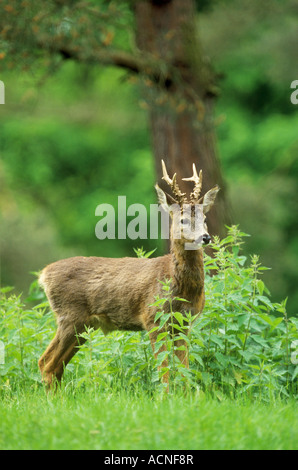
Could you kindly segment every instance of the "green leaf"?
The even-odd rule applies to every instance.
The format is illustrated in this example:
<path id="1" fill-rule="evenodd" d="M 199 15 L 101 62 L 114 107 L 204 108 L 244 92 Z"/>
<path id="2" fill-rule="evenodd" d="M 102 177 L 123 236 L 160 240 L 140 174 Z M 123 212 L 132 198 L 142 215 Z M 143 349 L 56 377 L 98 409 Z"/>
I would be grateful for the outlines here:
<path id="1" fill-rule="evenodd" d="M 183 315 L 179 312 L 175 312 L 174 314 L 174 318 L 178 321 L 181 327 L 182 327 L 184 323 L 184 319 Z"/>
<path id="2" fill-rule="evenodd" d="M 15 287 L 7 286 L 6 287 L 2 287 L 0 290 L 0 292 L 5 293 L 11 292 L 14 288 Z"/>
<path id="3" fill-rule="evenodd" d="M 157 337 L 156 342 L 158 342 L 162 340 L 163 339 L 168 336 L 168 332 L 164 332 L 160 333 Z"/>
<path id="4" fill-rule="evenodd" d="M 239 256 L 237 259 L 238 263 L 240 266 L 244 266 L 245 262 L 246 262 L 247 258 L 246 256 Z"/>
<path id="5" fill-rule="evenodd" d="M 267 342 L 262 337 L 258 335 L 253 335 L 255 334 L 251 335 L 251 339 L 253 340 L 258 344 L 259 344 L 265 348 L 268 348 L 269 346 Z"/>
<path id="6" fill-rule="evenodd" d="M 169 313 L 167 314 L 165 314 L 161 316 L 160 321 L 159 328 L 163 327 L 168 321 L 171 316 L 171 314 Z"/>
<path id="7" fill-rule="evenodd" d="M 206 372 L 202 372 L 202 379 L 203 383 L 207 384 L 211 383 L 213 376 L 211 373 Z"/>
<path id="8" fill-rule="evenodd" d="M 217 345 L 222 349 L 224 348 L 224 345 L 223 340 L 214 334 L 211 334 L 210 339 L 211 341 Z"/>
<path id="9" fill-rule="evenodd" d="M 293 372 L 292 377 L 292 381 L 294 381 L 298 374 L 298 367 L 297 365 Z"/>
<path id="10" fill-rule="evenodd" d="M 162 305 L 167 302 L 167 299 L 159 298 L 157 298 L 154 303 L 148 305 L 151 307 L 154 306 L 158 306 Z"/>
<path id="11" fill-rule="evenodd" d="M 158 322 L 156 321 L 160 319 L 159 318 L 165 313 L 162 311 L 158 311 L 155 316 L 154 321 L 154 322 Z"/>
<path id="12" fill-rule="evenodd" d="M 267 323 L 271 326 L 273 325 L 273 317 L 269 316 L 271 315 L 265 314 L 260 313 L 259 316 L 261 318 Z"/>
<path id="13" fill-rule="evenodd" d="M 152 328 L 149 332 L 149 334 L 150 334 L 158 330 L 159 330 L 159 326 L 156 326 Z"/>
<path id="14" fill-rule="evenodd" d="M 284 320 L 283 317 L 278 317 L 280 318 L 276 318 L 273 322 L 272 327 L 270 330 L 271 333 L 275 328 L 277 328 L 278 325 Z"/>
<path id="15" fill-rule="evenodd" d="M 243 377 L 243 373 L 241 372 L 235 371 L 234 369 L 233 373 L 237 383 L 238 383 L 238 385 L 242 384 L 243 380 L 242 381 Z"/>
<path id="16" fill-rule="evenodd" d="M 246 350 L 242 351 L 244 350 L 239 350 L 239 354 L 248 362 L 250 362 L 251 359 L 255 356 L 254 353 L 252 353 Z"/>
<path id="17" fill-rule="evenodd" d="M 199 363 L 202 367 L 204 367 L 204 363 L 201 356 L 198 354 L 194 352 L 190 354 L 190 361 L 195 361 Z"/>
<path id="18" fill-rule="evenodd" d="M 259 279 L 256 282 L 256 284 L 258 291 L 261 296 L 263 295 L 264 289 L 265 286 L 263 281 Z"/>
<path id="19" fill-rule="evenodd" d="M 260 295 L 258 296 L 258 300 L 259 300 L 265 304 L 265 305 L 271 309 L 273 309 L 273 306 L 271 302 L 268 297 Z"/>
<path id="20" fill-rule="evenodd" d="M 221 353 L 220 352 L 216 352 L 215 355 L 216 358 L 223 367 L 226 368 L 229 363 L 229 358 L 225 356 Z"/>
<path id="21" fill-rule="evenodd" d="M 191 303 L 191 302 L 183 298 L 178 297 L 174 297 L 173 301 L 174 300 L 180 301 L 184 302 Z"/>
<path id="22" fill-rule="evenodd" d="M 156 247 L 155 249 L 151 251 L 146 253 L 144 256 L 145 258 L 149 258 L 157 249 Z"/>
<path id="23" fill-rule="evenodd" d="M 160 366 L 168 357 L 170 353 L 168 352 L 170 351 L 163 351 L 159 353 L 157 357 L 157 366 Z M 164 368 L 167 369 L 168 371 L 168 368 Z"/>

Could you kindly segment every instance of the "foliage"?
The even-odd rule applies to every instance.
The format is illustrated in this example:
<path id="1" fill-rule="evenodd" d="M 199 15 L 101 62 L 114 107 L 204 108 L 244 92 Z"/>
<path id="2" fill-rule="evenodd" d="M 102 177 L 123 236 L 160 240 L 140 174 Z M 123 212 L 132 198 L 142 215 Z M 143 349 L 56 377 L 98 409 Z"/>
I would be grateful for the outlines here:
<path id="1" fill-rule="evenodd" d="M 66 369 L 64 382 L 66 389 L 77 390 L 88 388 L 91 384 L 99 390 L 141 389 L 150 393 L 159 388 L 159 378 L 166 372 L 170 372 L 173 385 L 170 389 L 175 392 L 181 385 L 221 399 L 225 396 L 234 397 L 242 396 L 268 401 L 278 398 L 289 398 L 297 395 L 298 366 L 297 361 L 298 323 L 296 318 L 287 316 L 286 301 L 279 303 L 271 303 L 268 290 L 261 277 L 266 268 L 260 265 L 258 257 L 254 255 L 248 260 L 241 252 L 244 234 L 236 227 L 231 227 L 225 240 L 214 239 L 215 258 L 205 257 L 206 279 L 206 304 L 203 314 L 195 320 L 190 315 L 185 319 L 181 313 L 170 309 L 170 313 L 163 314 L 162 306 L 171 298 L 170 283 L 164 283 L 164 295 L 155 302 L 161 307 L 157 315 L 161 331 L 158 338 L 158 343 L 161 348 L 156 361 L 153 356 L 147 332 L 137 333 L 115 332 L 106 336 L 87 328 L 83 334 L 88 340 L 80 349 Z M 5 363 L 0 365 L 1 382 L 0 387 L 2 393 L 25 386 L 39 387 L 41 382 L 37 362 L 54 334 L 54 319 L 35 282 L 32 286 L 28 300 L 43 301 L 31 309 L 21 302 L 20 296 L 11 295 L 9 288 L 1 289 L 1 305 L 0 336 L 5 348 Z M 186 369 L 175 357 L 174 353 L 181 338 L 187 341 L 189 348 L 190 370 Z M 166 356 L 169 360 L 168 367 L 160 368 Z M 190 335 L 186 338 L 185 331 L 193 322 Z M 138 251 L 139 256 L 147 256 L 142 249 Z M 166 323 L 169 328 L 164 330 Z"/>
<path id="2" fill-rule="evenodd" d="M 14 389 L 20 386 L 29 385 L 40 382 L 39 371 L 38 372 L 37 362 L 40 356 L 40 351 L 44 349 L 52 335 L 55 325 L 54 319 L 52 315 L 48 314 L 48 302 L 41 302 L 38 306 L 31 309 L 22 302 L 21 297 L 13 294 L 6 295 L 11 292 L 12 288 L 1 288 L 0 310 L 1 314 L 0 336 L 4 349 L 4 359 L 0 365 L 1 385 L 1 390 Z M 41 293 L 39 291 L 36 297 L 40 297 Z"/>
<path id="3" fill-rule="evenodd" d="M 63 59 L 68 59 L 74 55 L 81 61 L 87 61 L 91 63 L 103 57 L 105 62 L 105 52 L 120 45 L 123 50 L 127 49 L 122 46 L 128 44 L 129 30 L 127 26 L 131 20 L 129 5 L 125 2 L 110 1 L 90 2 L 83 4 L 79 2 L 58 2 L 51 0 L 47 2 L 27 0 L 21 1 L 13 0 L 8 4 L 2 0 L 0 4 L 1 12 L 0 26 L 1 30 L 0 43 L 1 51 L 0 60 L 8 69 L 20 67 L 23 71 L 31 68 L 36 60 L 42 57 L 41 65 L 53 72 L 60 66 Z"/>
<path id="4" fill-rule="evenodd" d="M 243 237 L 248 237 L 235 226 L 229 229 L 227 237 L 221 241 L 216 236 L 212 248 L 215 252 L 215 257 L 205 257 L 205 268 L 207 272 L 205 285 L 206 291 L 206 304 L 203 314 L 198 318 L 189 312 L 183 317 L 181 313 L 173 311 L 172 304 L 175 300 L 182 300 L 172 296 L 169 282 L 163 283 L 164 297 L 156 300 L 155 305 L 161 308 L 155 317 L 159 322 L 158 351 L 163 344 L 167 347 L 159 355 L 158 366 L 167 358 L 169 362 L 168 366 L 161 368 L 160 377 L 169 370 L 172 376 L 171 380 L 174 390 L 176 382 L 195 384 L 199 382 L 203 391 L 214 394 L 220 399 L 225 395 L 235 396 L 242 393 L 268 400 L 277 395 L 287 397 L 297 393 L 298 365 L 297 351 L 298 341 L 298 322 L 296 317 L 288 318 L 286 307 L 287 300 L 280 303 L 271 303 L 269 291 L 260 276 L 269 268 L 261 266 L 258 255 L 250 256 L 250 264 L 240 249 Z M 182 338 L 190 350 L 190 371 L 175 357 L 174 352 Z M 163 313 L 162 307 L 166 301 L 170 303 L 170 313 Z M 190 329 L 190 336 L 185 335 Z M 169 327 L 164 330 L 165 323 Z"/>
<path id="5" fill-rule="evenodd" d="M 169 377 L 169 391 L 175 392 L 176 388 L 182 385 L 193 383 L 192 376 L 185 363 L 178 358 L 176 352 L 183 351 L 182 355 L 187 355 L 188 348 L 191 348 L 190 332 L 192 323 L 197 319 L 198 314 L 192 315 L 190 311 L 182 313 L 174 310 L 174 305 L 181 301 L 188 302 L 184 299 L 173 296 L 171 288 L 171 279 L 163 281 L 160 281 L 162 285 L 163 295 L 160 299 L 158 295 L 152 306 L 159 307 L 155 317 L 156 326 L 148 333 L 150 334 L 155 331 L 159 332 L 156 339 L 155 350 L 157 354 L 157 364 L 160 380 L 167 373 Z M 166 303 L 169 307 L 166 312 L 163 309 Z M 166 389 L 168 384 L 164 384 Z"/>
<path id="6" fill-rule="evenodd" d="M 275 394 L 286 396 L 297 394 L 297 381 L 298 369 L 296 355 L 298 332 L 298 322 L 296 317 L 289 318 L 286 309 L 286 300 L 279 303 L 271 303 L 269 292 L 261 277 L 266 269 L 259 262 L 259 256 L 253 255 L 249 260 L 241 252 L 242 238 L 248 236 L 235 227 L 229 229 L 227 237 L 220 241 L 217 237 L 212 246 L 215 251 L 215 257 L 206 259 L 205 264 L 207 273 L 206 284 L 206 305 L 203 313 L 198 320 L 193 331 L 192 338 L 194 361 L 199 364 L 198 375 L 207 390 L 217 390 L 221 393 L 247 393 L 254 398 L 258 396 L 268 399 Z"/>

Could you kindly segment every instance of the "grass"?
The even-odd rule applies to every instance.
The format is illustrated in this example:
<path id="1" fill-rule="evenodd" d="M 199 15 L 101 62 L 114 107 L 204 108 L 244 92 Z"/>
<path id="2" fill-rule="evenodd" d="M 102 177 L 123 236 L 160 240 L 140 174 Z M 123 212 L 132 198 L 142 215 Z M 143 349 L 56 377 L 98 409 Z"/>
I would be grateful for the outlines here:
<path id="1" fill-rule="evenodd" d="M 118 394 L 96 394 L 92 387 L 87 391 L 69 395 L 64 393 L 59 393 L 55 396 L 46 396 L 42 390 L 19 392 L 5 401 L 0 410 L 0 449 L 59 449 L 144 450 L 249 449 L 298 449 L 298 421 L 297 404 L 293 401 L 268 405 L 260 403 L 243 403 L 227 400 L 220 402 L 215 400 L 193 395 L 186 397 L 176 395 L 152 399 L 144 395 L 138 396 L 126 392 Z"/>

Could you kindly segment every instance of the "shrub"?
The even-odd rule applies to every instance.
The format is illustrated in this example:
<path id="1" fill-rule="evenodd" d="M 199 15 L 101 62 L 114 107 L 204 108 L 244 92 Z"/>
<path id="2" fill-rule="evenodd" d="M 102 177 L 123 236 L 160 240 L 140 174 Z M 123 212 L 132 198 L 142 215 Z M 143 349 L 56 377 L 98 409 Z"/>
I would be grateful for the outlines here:
<path id="1" fill-rule="evenodd" d="M 54 316 L 48 314 L 48 303 L 44 302 L 33 308 L 29 308 L 22 300 L 20 295 L 18 296 L 11 293 L 12 288 L 7 287 L 0 290 L 0 338 L 4 351 L 0 366 L 0 390 L 14 389 L 19 386 L 32 385 L 40 382 L 40 375 L 38 370 L 37 363 L 42 351 L 47 347 L 49 340 L 53 335 L 55 324 Z M 39 291 L 38 296 L 42 295 Z"/>
<path id="2" fill-rule="evenodd" d="M 218 395 L 223 394 L 248 393 L 254 397 L 258 396 L 268 400 L 272 395 L 287 396 L 297 394 L 297 381 L 298 369 L 295 350 L 298 344 L 298 319 L 294 317 L 289 318 L 286 309 L 286 300 L 279 303 L 271 303 L 269 292 L 261 277 L 266 268 L 260 265 L 259 256 L 253 255 L 248 259 L 241 254 L 242 239 L 248 235 L 239 231 L 237 226 L 228 229 L 228 236 L 223 241 L 216 237 L 212 246 L 215 256 L 205 258 L 206 280 L 206 307 L 194 327 L 191 341 L 192 349 L 190 354 L 197 377 L 204 390 L 215 391 Z"/>

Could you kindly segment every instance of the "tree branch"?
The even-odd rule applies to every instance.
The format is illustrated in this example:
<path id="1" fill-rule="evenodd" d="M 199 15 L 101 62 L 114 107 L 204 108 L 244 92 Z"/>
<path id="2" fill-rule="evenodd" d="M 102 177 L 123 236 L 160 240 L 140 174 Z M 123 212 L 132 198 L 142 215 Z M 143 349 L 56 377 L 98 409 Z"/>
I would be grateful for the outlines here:
<path id="1" fill-rule="evenodd" d="M 46 49 L 53 53 L 60 53 L 64 59 L 72 59 L 81 62 L 116 66 L 138 74 L 145 74 L 151 78 L 156 83 L 158 83 L 168 88 L 173 84 L 174 69 L 175 67 L 165 63 L 165 62 L 152 57 L 150 54 L 140 55 L 137 52 L 133 55 L 128 52 L 117 50 L 109 50 L 102 48 L 94 49 L 89 51 L 83 50 L 78 46 L 74 46 L 63 44 L 57 45 L 53 42 L 49 47 L 39 43 L 39 47 Z"/>
<path id="2" fill-rule="evenodd" d="M 82 62 L 95 63 L 99 63 L 105 65 L 114 65 L 119 67 L 124 68 L 132 72 L 140 73 L 143 67 L 142 61 L 137 59 L 136 57 L 128 53 L 121 51 L 111 51 L 99 50 L 86 53 L 76 49 L 75 47 L 69 47 L 64 45 L 58 48 L 51 46 L 49 51 L 59 53 L 66 59 L 71 59 L 76 60 Z"/>

